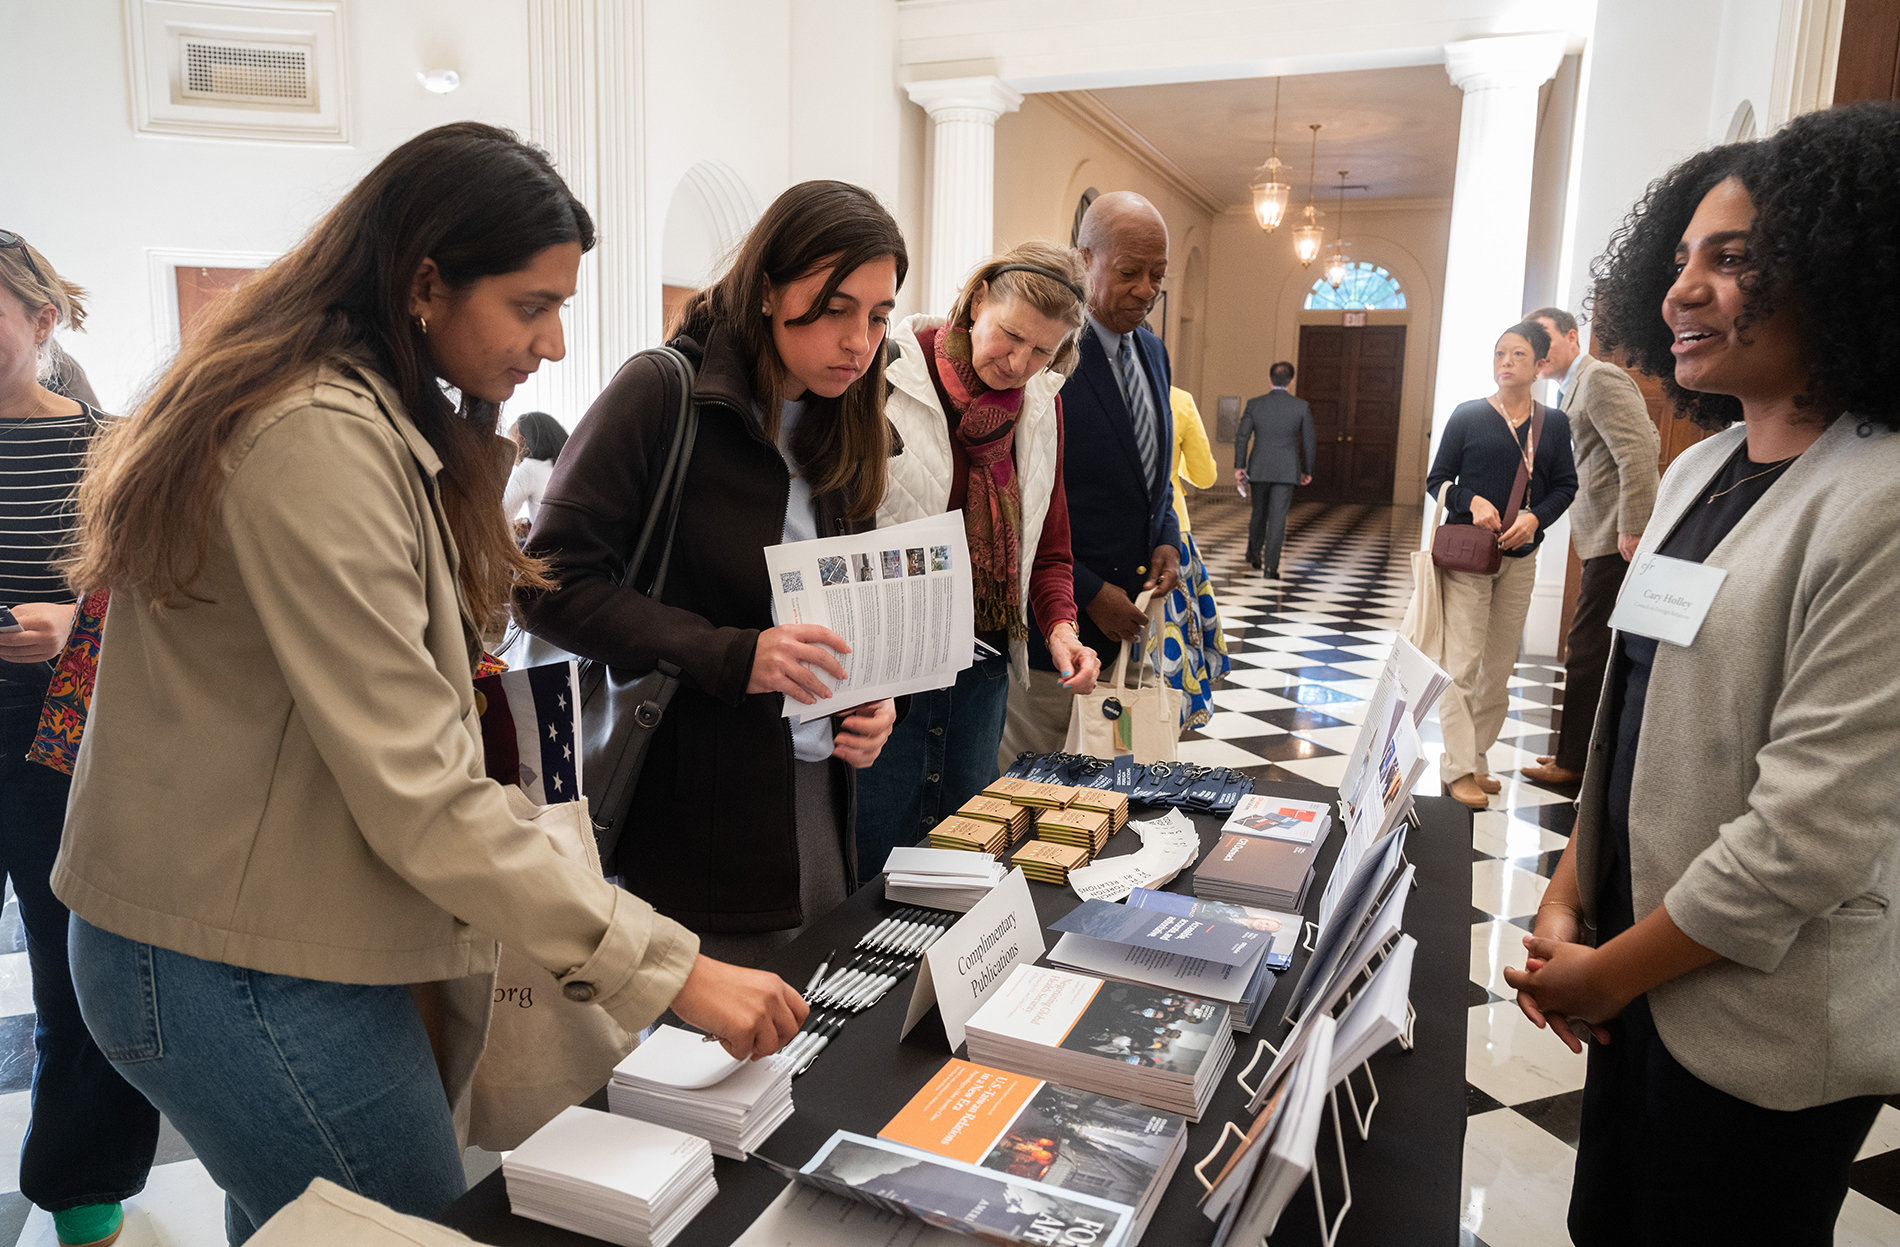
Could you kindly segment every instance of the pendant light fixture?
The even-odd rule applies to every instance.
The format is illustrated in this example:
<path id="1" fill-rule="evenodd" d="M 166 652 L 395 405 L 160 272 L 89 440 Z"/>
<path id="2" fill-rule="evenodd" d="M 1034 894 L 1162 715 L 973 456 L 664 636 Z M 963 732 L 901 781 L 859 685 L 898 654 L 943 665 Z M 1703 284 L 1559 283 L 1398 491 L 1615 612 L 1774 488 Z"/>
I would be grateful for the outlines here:
<path id="1" fill-rule="evenodd" d="M 1318 222 L 1320 214 L 1313 202 L 1313 180 L 1316 168 L 1317 133 L 1321 126 L 1317 123 L 1311 125 L 1312 134 L 1312 152 L 1309 163 L 1309 201 L 1303 210 L 1302 224 L 1293 231 L 1296 255 L 1304 267 L 1308 267 L 1320 252 L 1323 232 Z"/>
<path id="2" fill-rule="evenodd" d="M 1340 169 L 1339 174 L 1341 180 L 1337 212 L 1339 217 L 1338 230 L 1325 270 L 1325 277 L 1332 289 L 1337 290 L 1346 278 L 1350 270 L 1350 263 L 1347 252 L 1349 245 L 1344 236 L 1343 199 L 1348 171 Z"/>
<path id="3" fill-rule="evenodd" d="M 1270 233 L 1283 221 L 1290 198 L 1291 185 L 1282 180 L 1281 172 L 1284 166 L 1277 156 L 1277 131 L 1280 97 L 1280 79 L 1276 79 L 1275 105 L 1273 127 L 1272 153 L 1267 161 L 1257 170 L 1249 188 L 1252 195 L 1253 209 L 1257 222 L 1264 232 Z"/>

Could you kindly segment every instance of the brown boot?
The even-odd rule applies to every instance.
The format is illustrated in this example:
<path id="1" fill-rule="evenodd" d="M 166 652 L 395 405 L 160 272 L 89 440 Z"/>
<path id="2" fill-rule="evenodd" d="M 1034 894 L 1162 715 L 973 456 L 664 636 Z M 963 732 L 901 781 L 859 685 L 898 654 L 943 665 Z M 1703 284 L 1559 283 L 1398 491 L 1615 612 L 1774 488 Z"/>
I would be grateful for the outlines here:
<path id="1" fill-rule="evenodd" d="M 1496 794 L 1500 792 L 1502 787 L 1501 782 L 1486 772 L 1475 775 L 1476 782 L 1487 794 Z"/>
<path id="2" fill-rule="evenodd" d="M 1474 810 L 1488 809 L 1489 799 L 1474 774 L 1467 774 L 1451 782 L 1447 787 L 1449 795 Z"/>
<path id="3" fill-rule="evenodd" d="M 1521 767 L 1521 774 L 1534 782 L 1547 785 L 1569 785 L 1579 783 L 1583 774 L 1561 767 L 1552 760 L 1544 765 Z"/>

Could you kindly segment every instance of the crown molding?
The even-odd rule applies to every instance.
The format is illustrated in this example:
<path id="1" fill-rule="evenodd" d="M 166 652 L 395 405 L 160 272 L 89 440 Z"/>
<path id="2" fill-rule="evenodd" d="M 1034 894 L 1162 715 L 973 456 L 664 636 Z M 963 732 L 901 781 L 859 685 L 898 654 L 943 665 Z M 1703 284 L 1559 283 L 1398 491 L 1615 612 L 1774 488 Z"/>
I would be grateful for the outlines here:
<path id="1" fill-rule="evenodd" d="M 1211 216 L 1218 216 L 1228 209 L 1225 202 L 1184 171 L 1096 96 L 1092 91 L 1042 92 L 1035 97 L 1059 113 L 1101 138 L 1134 160 L 1195 206 Z"/>

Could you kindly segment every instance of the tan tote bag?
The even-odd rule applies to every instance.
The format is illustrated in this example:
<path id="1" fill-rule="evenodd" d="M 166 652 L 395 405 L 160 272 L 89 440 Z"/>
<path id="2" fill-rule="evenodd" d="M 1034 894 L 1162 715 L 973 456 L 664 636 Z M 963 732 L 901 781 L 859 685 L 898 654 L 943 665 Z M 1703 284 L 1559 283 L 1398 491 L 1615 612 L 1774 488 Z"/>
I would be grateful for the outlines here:
<path id="1" fill-rule="evenodd" d="M 1432 519 L 1424 535 L 1423 548 L 1412 552 L 1409 557 L 1414 584 L 1413 594 L 1400 628 L 1401 634 L 1433 662 L 1442 663 L 1444 628 L 1441 584 L 1433 553 L 1434 538 L 1442 520 L 1450 481 L 1441 488 L 1435 503 Z"/>
<path id="2" fill-rule="evenodd" d="M 607 1083 L 613 1069 L 639 1042 L 598 1005 L 567 1000 L 555 975 L 503 944 L 499 963 L 488 1040 L 471 1086 L 470 1142 L 492 1151 L 511 1150 L 567 1107 L 580 1103 Z M 586 799 L 534 808 L 518 787 L 509 787 L 510 803 L 528 807 L 522 814 L 543 830 L 561 855 L 599 873 L 600 865 Z"/>
<path id="3" fill-rule="evenodd" d="M 1138 764 L 1177 760 L 1182 694 L 1157 677 L 1150 683 L 1147 638 L 1159 628 L 1159 609 L 1150 609 L 1151 591 L 1144 591 L 1134 604 L 1148 615 L 1148 626 L 1139 637 L 1122 645 L 1111 683 L 1099 683 L 1093 692 L 1075 698 L 1064 748 L 1066 752 L 1107 759 L 1130 753 Z M 1131 646 L 1139 647 L 1141 657 L 1137 665 L 1137 685 L 1131 690 L 1124 685 Z"/>

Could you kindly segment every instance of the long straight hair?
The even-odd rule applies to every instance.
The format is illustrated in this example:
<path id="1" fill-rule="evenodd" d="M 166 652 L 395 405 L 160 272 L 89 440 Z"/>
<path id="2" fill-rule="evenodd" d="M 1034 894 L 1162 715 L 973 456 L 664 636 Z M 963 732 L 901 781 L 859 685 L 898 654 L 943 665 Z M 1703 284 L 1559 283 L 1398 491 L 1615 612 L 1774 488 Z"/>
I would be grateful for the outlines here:
<path id="1" fill-rule="evenodd" d="M 442 392 L 421 328 L 407 310 L 413 279 L 425 259 L 433 259 L 451 290 L 465 289 L 480 278 L 523 270 L 545 248 L 562 243 L 595 244 L 593 222 L 541 152 L 505 130 L 466 121 L 429 130 L 393 150 L 326 215 L 300 244 L 213 310 L 130 416 L 101 433 L 79 497 L 79 544 L 66 572 L 77 589 L 127 589 L 163 607 L 204 600 L 193 588 L 205 565 L 224 481 L 223 452 L 246 420 L 323 362 L 362 365 L 390 382 L 407 414 L 444 463 L 437 482 L 460 561 L 460 586 L 479 619 L 495 619 L 515 582 L 546 588 L 545 567 L 517 548 L 500 506 L 509 457 L 496 435 L 497 404 L 465 400 L 458 409 Z"/>
<path id="2" fill-rule="evenodd" d="M 801 327 L 818 321 L 843 280 L 864 264 L 884 257 L 894 258 L 899 289 L 907 275 L 908 255 L 900 227 L 870 191 L 844 182 L 817 179 L 796 185 L 779 196 L 753 226 L 726 273 L 713 285 L 691 297 L 683 311 L 680 333 L 703 343 L 715 328 L 729 334 L 750 368 L 753 393 L 763 410 L 767 435 L 776 438 L 785 371 L 773 341 L 771 319 L 759 313 L 770 284 L 783 286 L 829 268 L 829 276 L 808 310 L 787 322 Z M 807 395 L 807 416 L 799 422 L 791 454 L 817 494 L 838 494 L 846 517 L 861 521 L 874 517 L 886 490 L 891 442 L 884 412 L 886 352 L 876 349 L 867 372 L 836 398 Z"/>

